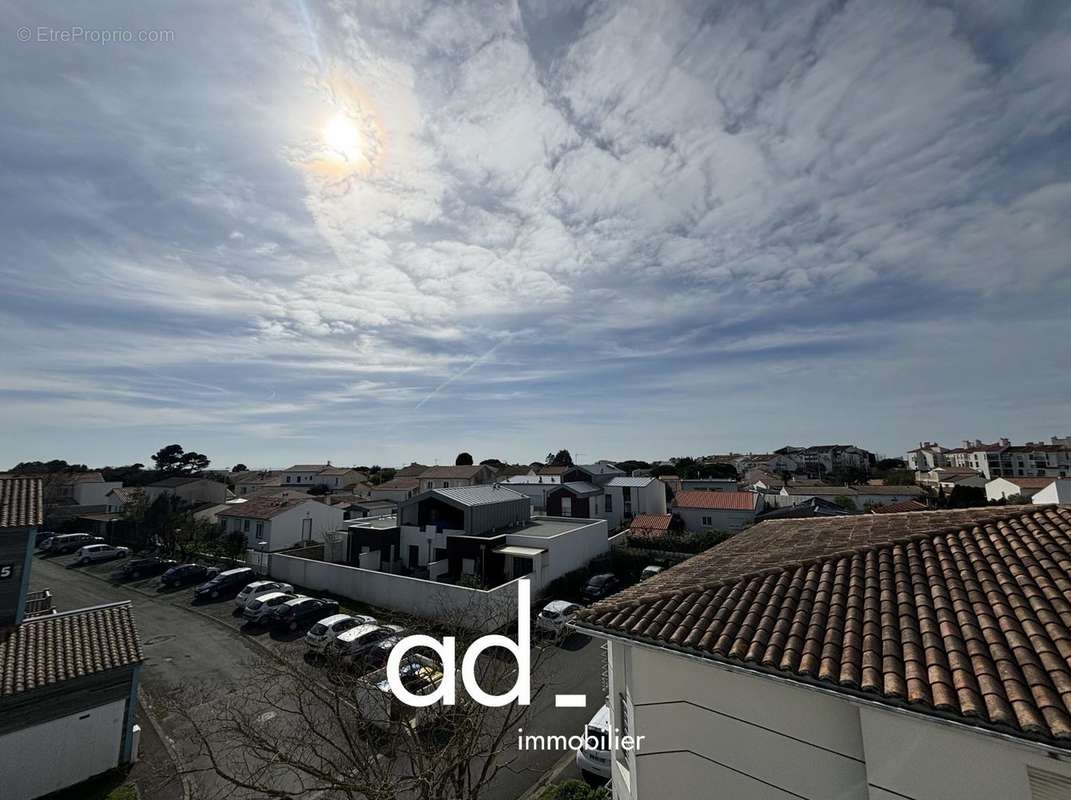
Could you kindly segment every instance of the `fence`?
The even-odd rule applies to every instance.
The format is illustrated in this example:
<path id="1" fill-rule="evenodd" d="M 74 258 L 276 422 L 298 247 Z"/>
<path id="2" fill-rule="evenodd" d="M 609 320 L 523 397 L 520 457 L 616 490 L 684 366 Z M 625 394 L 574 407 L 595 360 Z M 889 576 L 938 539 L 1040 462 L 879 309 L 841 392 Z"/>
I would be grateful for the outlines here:
<path id="1" fill-rule="evenodd" d="M 488 590 L 480 590 L 448 584 L 278 553 L 266 554 L 248 551 L 249 564 L 266 572 L 274 579 L 313 590 L 326 592 L 377 607 L 391 609 L 407 614 L 482 631 L 498 630 L 517 619 L 517 580 Z"/>

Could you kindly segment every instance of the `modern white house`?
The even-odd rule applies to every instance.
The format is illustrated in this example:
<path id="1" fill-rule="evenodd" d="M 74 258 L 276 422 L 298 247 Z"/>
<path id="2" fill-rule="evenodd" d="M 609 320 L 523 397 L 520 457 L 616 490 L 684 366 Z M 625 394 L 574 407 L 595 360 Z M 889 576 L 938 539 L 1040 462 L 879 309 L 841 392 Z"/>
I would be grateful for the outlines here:
<path id="1" fill-rule="evenodd" d="M 544 512 L 547 507 L 547 495 L 561 484 L 560 475 L 542 475 L 533 473 L 529 474 L 510 476 L 497 482 L 502 485 L 528 496 L 531 501 L 533 512 Z"/>
<path id="2" fill-rule="evenodd" d="M 113 490 L 123 486 L 122 481 L 105 481 L 100 472 L 73 473 L 58 483 L 55 491 L 58 497 L 71 501 L 78 506 L 93 506 L 108 505 L 107 494 Z"/>
<path id="3" fill-rule="evenodd" d="M 738 531 L 752 523 L 756 515 L 764 509 L 764 495 L 756 492 L 682 491 L 676 494 L 670 506 L 671 513 L 680 518 L 686 530 L 692 532 L 721 531 Z"/>
<path id="4" fill-rule="evenodd" d="M 1064 479 L 1055 479 L 1045 487 L 1035 493 L 1031 499 L 1032 503 L 1037 504 L 1071 504 L 1071 478 Z"/>
<path id="5" fill-rule="evenodd" d="M 653 477 L 637 477 L 615 476 L 603 485 L 602 518 L 606 519 L 609 528 L 614 531 L 639 515 L 663 515 L 667 512 L 666 491 L 665 484 Z"/>
<path id="6" fill-rule="evenodd" d="M 1025 477 L 1001 477 L 992 479 L 985 484 L 986 498 L 990 501 L 998 501 L 1021 496 L 1024 500 L 1029 500 L 1038 492 L 1044 489 L 1054 482 L 1052 478 Z"/>
<path id="7" fill-rule="evenodd" d="M 341 527 L 344 517 L 344 509 L 340 506 L 332 506 L 301 494 L 293 495 L 277 495 L 255 496 L 243 503 L 231 504 L 216 514 L 216 519 L 223 524 L 225 533 L 240 533 L 246 536 L 248 548 L 276 551 L 315 541 L 323 541 L 323 535 Z"/>
<path id="8" fill-rule="evenodd" d="M 615 747 L 610 754 L 614 800 L 727 797 L 736 800 L 1050 800 L 1071 797 L 1071 609 L 1061 588 L 1071 583 L 1066 543 L 1071 537 L 1071 508 L 1008 507 L 763 522 L 714 548 L 579 613 L 577 628 L 607 642 L 611 728 L 642 740 L 638 748 Z"/>
<path id="9" fill-rule="evenodd" d="M 701 479 L 682 479 L 680 482 L 680 491 L 738 491 L 738 480 L 730 478 L 703 478 Z"/>

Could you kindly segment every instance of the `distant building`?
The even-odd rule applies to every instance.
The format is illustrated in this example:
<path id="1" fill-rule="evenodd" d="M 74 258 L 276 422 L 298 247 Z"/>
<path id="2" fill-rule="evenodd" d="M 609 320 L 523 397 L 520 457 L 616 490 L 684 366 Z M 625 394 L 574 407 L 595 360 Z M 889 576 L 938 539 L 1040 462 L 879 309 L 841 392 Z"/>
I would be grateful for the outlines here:
<path id="1" fill-rule="evenodd" d="M 396 477 L 388 481 L 371 487 L 368 492 L 371 500 L 385 500 L 398 503 L 408 499 L 420 491 L 420 479 L 416 477 Z"/>
<path id="2" fill-rule="evenodd" d="M 248 548 L 257 548 L 259 542 L 266 542 L 267 551 L 275 551 L 289 548 L 314 541 L 322 541 L 323 534 L 338 529 L 343 523 L 345 512 L 342 506 L 332 506 L 301 494 L 254 496 L 244 503 L 232 505 L 216 514 L 217 520 L 224 525 L 224 533 L 240 533 L 246 537 Z"/>
<path id="3" fill-rule="evenodd" d="M 797 463 L 796 471 L 812 476 L 825 476 L 849 470 L 856 470 L 866 473 L 876 464 L 876 458 L 873 453 L 852 445 L 816 445 L 804 447 L 787 446 L 776 451 L 776 454 L 787 456 Z"/>
<path id="4" fill-rule="evenodd" d="M 218 504 L 226 502 L 228 498 L 228 488 L 224 483 L 206 478 L 194 476 L 176 476 L 155 482 L 143 488 L 148 503 L 154 502 L 160 496 L 165 494 L 174 496 L 188 504 L 211 503 Z"/>
<path id="5" fill-rule="evenodd" d="M 1031 499 L 1034 504 L 1071 504 L 1071 478 L 1061 478 L 1054 480 L 1045 487 L 1036 492 Z"/>
<path id="6" fill-rule="evenodd" d="M 495 468 L 488 465 L 454 465 L 452 466 L 436 466 L 427 468 L 419 477 L 419 491 L 424 492 L 434 488 L 454 488 L 492 483 L 496 474 Z"/>
<path id="7" fill-rule="evenodd" d="M 999 501 L 1018 496 L 1029 501 L 1034 495 L 1052 484 L 1053 480 L 1049 478 L 998 477 L 986 483 L 985 488 L 987 500 L 991 501 Z"/>
<path id="8" fill-rule="evenodd" d="M 672 513 L 680 518 L 686 530 L 693 532 L 718 531 L 739 531 L 753 522 L 756 516 L 763 508 L 763 494 L 751 492 L 681 491 L 674 496 L 670 509 Z"/>
<path id="9" fill-rule="evenodd" d="M 904 461 L 909 470 L 925 472 L 940 467 L 947 466 L 948 462 L 945 449 L 935 442 L 919 442 L 919 447 L 909 451 L 905 454 Z"/>

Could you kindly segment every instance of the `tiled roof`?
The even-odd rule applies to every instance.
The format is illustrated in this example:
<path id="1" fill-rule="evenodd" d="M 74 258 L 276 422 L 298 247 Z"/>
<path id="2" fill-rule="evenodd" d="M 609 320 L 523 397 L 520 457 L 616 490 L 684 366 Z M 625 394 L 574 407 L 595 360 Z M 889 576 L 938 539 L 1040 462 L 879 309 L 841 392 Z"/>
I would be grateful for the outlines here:
<path id="1" fill-rule="evenodd" d="M 395 477 L 419 477 L 427 468 L 427 466 L 414 462 L 408 466 L 398 469 L 395 473 Z"/>
<path id="2" fill-rule="evenodd" d="M 600 494 L 603 490 L 599 487 L 589 482 L 579 481 L 568 482 L 562 483 L 549 493 L 554 494 L 562 490 L 567 490 L 576 495 L 585 496 L 589 495 Z"/>
<path id="3" fill-rule="evenodd" d="M 296 464 L 287 468 L 284 472 L 319 472 L 331 466 L 327 464 Z"/>
<path id="4" fill-rule="evenodd" d="M 235 484 L 254 485 L 279 485 L 281 482 L 281 473 L 273 471 L 247 471 L 230 476 L 232 480 Z"/>
<path id="5" fill-rule="evenodd" d="M 12 630 L 5 640 L 0 637 L 0 697 L 6 697 L 75 678 L 141 662 L 144 658 L 128 602 L 32 619 Z"/>
<path id="6" fill-rule="evenodd" d="M 724 510 L 754 510 L 756 506 L 759 495 L 751 492 L 725 492 L 696 490 L 678 492 L 673 501 L 673 505 L 679 508 L 690 508 Z"/>
<path id="7" fill-rule="evenodd" d="M 396 477 L 392 479 L 371 487 L 372 490 L 382 489 L 387 490 L 409 490 L 418 488 L 420 483 L 419 478 L 413 477 Z"/>
<path id="8" fill-rule="evenodd" d="M 321 470 L 318 474 L 325 476 L 342 476 L 352 472 L 356 472 L 359 474 L 364 474 L 357 470 L 351 467 L 337 467 L 329 466 Z"/>
<path id="9" fill-rule="evenodd" d="M 207 479 L 196 476 L 178 476 L 160 480 L 150 484 L 151 487 L 158 488 L 174 488 L 198 481 Z"/>
<path id="10" fill-rule="evenodd" d="M 884 486 L 812 485 L 788 485 L 785 489 L 786 493 L 790 495 L 852 496 L 857 495 L 897 495 L 920 496 L 924 493 L 921 487 L 913 485 L 891 486 Z"/>
<path id="11" fill-rule="evenodd" d="M 1071 509 L 1062 507 L 1010 506 L 1001 508 L 766 522 L 648 581 L 580 613 L 578 624 L 880 702 L 1022 737 L 1071 746 Z"/>
<path id="12" fill-rule="evenodd" d="M 36 527 L 41 525 L 43 520 L 42 490 L 40 478 L 9 477 L 0 479 L 0 529 L 19 527 Z"/>
<path id="13" fill-rule="evenodd" d="M 669 514 L 641 514 L 636 516 L 630 521 L 629 526 L 633 533 L 657 531 L 667 531 L 673 516 Z"/>
<path id="14" fill-rule="evenodd" d="M 216 515 L 218 517 L 231 517 L 261 519 L 270 519 L 290 509 L 306 502 L 321 502 L 308 495 L 256 494 L 243 503 L 228 504 L 227 508 Z"/>
<path id="15" fill-rule="evenodd" d="M 538 474 L 547 475 L 562 475 L 573 467 L 567 466 L 547 465 L 538 469 Z"/>
<path id="16" fill-rule="evenodd" d="M 869 510 L 876 514 L 885 514 L 909 512 L 918 512 L 927 510 L 927 506 L 923 503 L 913 500 L 906 500 L 887 504 L 874 506 Z"/>
<path id="17" fill-rule="evenodd" d="M 420 477 L 425 479 L 430 478 L 446 478 L 469 479 L 479 476 L 483 471 L 487 470 L 494 471 L 483 465 L 463 465 L 445 466 L 439 466 L 429 467 L 421 473 Z"/>
<path id="18" fill-rule="evenodd" d="M 1021 488 L 1028 489 L 1038 489 L 1045 488 L 1056 479 L 1052 477 L 1004 477 L 1003 479 Z"/>

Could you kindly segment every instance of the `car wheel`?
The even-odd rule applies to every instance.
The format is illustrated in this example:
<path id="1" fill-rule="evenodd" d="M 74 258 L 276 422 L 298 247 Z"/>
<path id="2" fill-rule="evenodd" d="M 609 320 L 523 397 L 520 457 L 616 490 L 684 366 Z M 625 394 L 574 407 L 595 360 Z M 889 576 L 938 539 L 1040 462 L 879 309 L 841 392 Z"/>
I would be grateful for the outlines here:
<path id="1" fill-rule="evenodd" d="M 289 625 L 289 629 L 292 631 L 296 630 L 298 626 L 296 621 L 292 621 Z"/>

